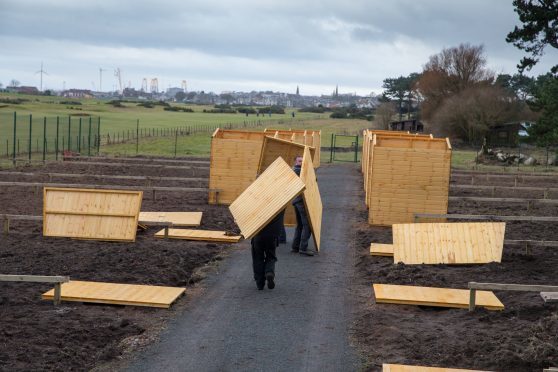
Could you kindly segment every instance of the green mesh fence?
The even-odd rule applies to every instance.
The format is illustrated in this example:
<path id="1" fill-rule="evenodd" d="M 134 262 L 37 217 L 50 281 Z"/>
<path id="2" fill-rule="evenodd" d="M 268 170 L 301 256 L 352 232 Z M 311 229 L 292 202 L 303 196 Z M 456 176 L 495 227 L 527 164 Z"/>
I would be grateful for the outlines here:
<path id="1" fill-rule="evenodd" d="M 68 151 L 85 155 L 97 154 L 100 129 L 100 118 L 95 116 L 41 116 L 23 115 L 15 113 L 0 113 L 0 158 L 17 159 L 28 158 L 29 160 L 44 157 L 48 154 L 61 154 Z"/>

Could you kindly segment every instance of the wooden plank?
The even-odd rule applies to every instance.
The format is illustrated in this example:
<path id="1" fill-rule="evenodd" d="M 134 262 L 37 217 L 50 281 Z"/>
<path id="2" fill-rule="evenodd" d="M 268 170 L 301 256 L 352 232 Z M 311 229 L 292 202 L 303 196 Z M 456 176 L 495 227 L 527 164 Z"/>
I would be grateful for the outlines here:
<path id="1" fill-rule="evenodd" d="M 382 368 L 382 372 L 488 372 L 490 371 L 474 370 L 467 369 L 445 368 L 434 367 L 420 366 L 409 365 L 391 364 L 383 364 Z"/>
<path id="2" fill-rule="evenodd" d="M 121 190 L 135 190 L 150 191 L 181 192 L 208 192 L 207 188 L 164 187 L 152 186 L 140 186 L 102 185 L 80 184 L 54 183 L 43 182 L 0 182 L 0 186 L 30 187 L 66 188 L 86 188 L 97 189 L 98 191 L 105 190 L 112 190 L 116 187 Z"/>
<path id="3" fill-rule="evenodd" d="M 174 226 L 190 227 L 191 226 L 200 226 L 203 212 L 139 212 L 139 222 L 141 223 L 148 224 L 152 222 L 166 222 L 170 223 Z"/>
<path id="4" fill-rule="evenodd" d="M 22 172 L 4 171 L 0 171 L 0 175 L 26 176 L 31 177 L 39 177 L 44 176 L 50 178 L 81 178 L 88 177 L 100 179 L 134 180 L 157 181 L 167 182 L 170 181 L 193 182 L 204 182 L 209 180 L 207 178 L 189 177 L 166 177 L 144 176 L 116 175 L 94 174 L 89 173 L 85 174 L 67 173 L 34 173 Z"/>
<path id="5" fill-rule="evenodd" d="M 255 235 L 286 207 L 289 202 L 298 195 L 303 192 L 305 185 L 287 163 L 283 159 L 278 158 L 229 206 L 229 208 L 245 239 L 249 239 Z"/>
<path id="6" fill-rule="evenodd" d="M 63 163 L 66 165 L 80 165 L 95 166 L 118 167 L 138 167 L 138 164 L 128 163 L 99 162 L 90 162 L 68 161 Z M 183 166 L 169 165 L 147 164 L 142 164 L 141 167 L 167 169 L 184 170 L 207 169 L 207 166 L 203 166 L 199 165 L 195 166 Z"/>
<path id="7" fill-rule="evenodd" d="M 545 303 L 558 303 L 558 292 L 541 292 L 540 294 Z"/>
<path id="8" fill-rule="evenodd" d="M 392 257 L 394 253 L 394 251 L 393 244 L 371 243 L 370 248 L 370 253 L 371 255 L 380 256 L 385 256 Z"/>
<path id="9" fill-rule="evenodd" d="M 198 230 L 184 229 L 168 229 L 168 238 L 175 239 L 191 240 L 202 241 L 208 241 L 225 242 L 234 243 L 238 242 L 241 238 L 241 236 L 232 235 L 227 235 L 225 231 Z M 155 234 L 155 237 L 160 238 L 165 238 L 165 228 Z"/>
<path id="10" fill-rule="evenodd" d="M 185 288 L 145 285 L 124 284 L 100 282 L 78 281 L 73 280 L 61 285 L 61 300 L 66 301 L 86 302 L 108 304 L 143 306 L 165 308 L 169 308 L 172 303 L 181 295 L 185 292 Z M 54 297 L 54 290 L 50 290 L 42 295 L 43 300 L 52 300 Z"/>
<path id="11" fill-rule="evenodd" d="M 536 216 L 509 216 L 487 215 L 477 215 L 455 214 L 448 214 L 426 213 L 414 213 L 415 221 L 420 222 L 420 219 L 432 219 L 430 218 L 439 219 L 439 218 L 448 219 L 478 220 L 503 221 L 523 221 L 536 222 L 540 221 L 545 222 L 558 222 L 558 217 Z"/>
<path id="12" fill-rule="evenodd" d="M 135 241 L 138 219 L 143 193 L 139 191 L 56 188 L 45 187 L 43 191 L 43 235 L 53 237 L 68 237 L 73 238 L 118 241 Z"/>
<path id="13" fill-rule="evenodd" d="M 542 285 L 535 285 L 513 284 L 491 283 L 486 283 L 468 282 L 468 288 L 471 289 L 493 290 L 512 291 L 517 291 L 540 292 L 558 292 L 558 286 Z"/>
<path id="14" fill-rule="evenodd" d="M 448 198 L 451 201 L 469 201 L 482 202 L 487 203 L 485 202 L 506 203 L 531 203 L 554 204 L 558 204 L 558 200 L 554 199 L 543 199 L 521 198 L 505 198 L 491 197 L 493 198 L 487 197 L 462 197 L 452 196 Z"/>
<path id="15" fill-rule="evenodd" d="M 469 306 L 469 290 L 465 289 L 442 288 L 396 285 L 373 284 L 373 287 L 377 303 L 407 304 L 414 305 L 459 308 L 467 309 Z M 484 291 L 477 291 L 477 305 L 484 307 L 488 310 L 503 310 L 504 306 L 492 292 Z"/>
<path id="16" fill-rule="evenodd" d="M 300 175 L 300 178 L 304 183 L 306 187 L 303 193 L 303 199 L 306 211 L 308 215 L 309 222 L 312 232 L 313 239 L 317 250 L 320 251 L 321 233 L 321 228 L 323 208 L 320 194 L 316 176 L 314 169 L 313 162 L 309 147 L 305 147 L 304 152 Z"/>
<path id="17" fill-rule="evenodd" d="M 71 278 L 67 276 L 51 276 L 29 275 L 0 275 L 0 282 L 32 282 L 55 283 L 59 283 L 68 282 Z"/>
<path id="18" fill-rule="evenodd" d="M 393 224 L 393 241 L 394 263 L 417 264 L 476 264 L 494 262 L 501 262 L 502 252 L 504 243 L 505 223 L 431 223 L 409 224 Z"/>

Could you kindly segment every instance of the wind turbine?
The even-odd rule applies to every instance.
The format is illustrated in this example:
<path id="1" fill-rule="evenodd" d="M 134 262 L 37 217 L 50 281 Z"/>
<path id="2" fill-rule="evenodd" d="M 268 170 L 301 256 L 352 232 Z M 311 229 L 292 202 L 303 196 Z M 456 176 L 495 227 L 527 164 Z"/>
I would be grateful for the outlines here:
<path id="1" fill-rule="evenodd" d="M 47 72 L 43 70 L 43 62 L 41 62 L 41 69 L 34 74 L 36 74 L 40 73 L 40 90 L 42 93 L 43 78 L 43 74 L 49 75 L 48 74 Z"/>
<path id="2" fill-rule="evenodd" d="M 104 69 L 100 67 L 99 70 L 100 76 L 99 87 L 99 91 L 102 92 L 102 77 L 103 71 L 109 71 L 106 69 Z"/>

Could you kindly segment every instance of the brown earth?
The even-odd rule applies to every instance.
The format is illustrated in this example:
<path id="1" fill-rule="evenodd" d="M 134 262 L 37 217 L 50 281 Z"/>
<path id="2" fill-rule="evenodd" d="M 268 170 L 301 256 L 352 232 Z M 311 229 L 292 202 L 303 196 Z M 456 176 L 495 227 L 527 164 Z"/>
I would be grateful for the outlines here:
<path id="1" fill-rule="evenodd" d="M 354 242 L 357 254 L 355 294 L 358 300 L 353 334 L 367 362 L 366 370 L 380 371 L 382 363 L 392 363 L 501 371 L 535 371 L 550 366 L 558 366 L 558 304 L 544 304 L 538 293 L 495 291 L 495 295 L 506 305 L 504 311 L 488 311 L 480 308 L 471 314 L 467 310 L 401 305 L 375 304 L 371 283 L 415 285 L 437 287 L 466 288 L 468 281 L 531 284 L 558 285 L 558 250 L 554 248 L 533 248 L 529 251 L 519 247 L 505 246 L 501 263 L 478 265 L 412 265 L 394 264 L 392 258 L 369 256 L 370 242 L 392 243 L 391 228 L 368 226 L 367 211 L 363 203 L 358 211 L 359 221 L 354 228 Z M 478 214 L 558 216 L 558 206 L 539 204 L 528 210 L 525 204 L 467 202 L 450 203 L 449 213 Z M 508 222 L 506 227 L 505 239 L 557 240 L 558 223 Z M 453 190 L 453 196 L 491 196 L 482 194 Z M 509 185 L 508 180 L 491 179 L 489 185 Z M 546 187 L 558 187 L 558 177 L 554 182 L 545 181 Z M 518 197 L 501 193 L 496 197 Z"/>
<path id="2" fill-rule="evenodd" d="M 197 291 L 194 284 L 203 278 L 203 271 L 213 262 L 220 260 L 233 245 L 156 239 L 152 235 L 158 230 L 154 227 L 145 232 L 139 232 L 135 243 L 103 242 L 48 238 L 42 237 L 42 228 L 39 222 L 12 222 L 10 234 L 2 237 L 0 245 L 0 274 L 69 275 L 72 279 L 188 287 L 186 293 L 170 310 L 149 308 L 85 304 L 65 301 L 56 308 L 51 302 L 41 300 L 39 296 L 52 286 L 36 283 L 0 283 L 0 370 L 18 371 L 41 370 L 87 370 L 118 357 L 123 352 L 150 341 L 170 317 L 183 310 L 190 298 L 190 293 Z M 159 192 L 153 201 L 150 194 L 144 194 L 142 211 L 204 211 L 201 229 L 233 229 L 235 225 L 227 207 L 207 205 L 207 193 Z M 193 177 L 187 171 L 142 167 L 141 163 L 132 167 L 97 167 L 91 169 L 85 164 L 51 163 L 45 167 L 17 169 L 28 172 L 50 172 L 67 173 L 88 172 L 109 174 L 103 168 L 122 175 L 155 175 L 181 177 Z M 41 215 L 42 211 L 42 195 L 27 187 L 2 187 L 0 194 L 0 213 Z M 0 172 L 0 181 L 15 181 L 38 182 L 42 180 L 4 175 Z M 97 183 L 87 178 L 71 178 L 52 181 L 71 183 Z M 205 169 L 197 171 L 195 177 L 208 177 Z"/>

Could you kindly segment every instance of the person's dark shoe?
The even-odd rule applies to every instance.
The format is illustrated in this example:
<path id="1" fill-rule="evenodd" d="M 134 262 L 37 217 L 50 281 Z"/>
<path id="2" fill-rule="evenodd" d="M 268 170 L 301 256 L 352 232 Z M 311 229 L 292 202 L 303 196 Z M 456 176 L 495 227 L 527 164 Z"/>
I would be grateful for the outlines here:
<path id="1" fill-rule="evenodd" d="M 269 271 L 266 275 L 267 285 L 269 289 L 273 289 L 275 288 L 274 277 L 274 273 L 270 272 Z"/>
<path id="2" fill-rule="evenodd" d="M 300 253 L 302 255 L 310 256 L 314 256 L 314 252 L 310 250 L 300 250 L 299 254 Z"/>
<path id="3" fill-rule="evenodd" d="M 257 281 L 256 283 L 258 291 L 259 290 L 263 290 L 265 286 L 265 280 L 263 281 Z"/>
<path id="4" fill-rule="evenodd" d="M 295 248 L 292 248 L 291 251 L 291 253 L 299 253 L 299 249 Z"/>

